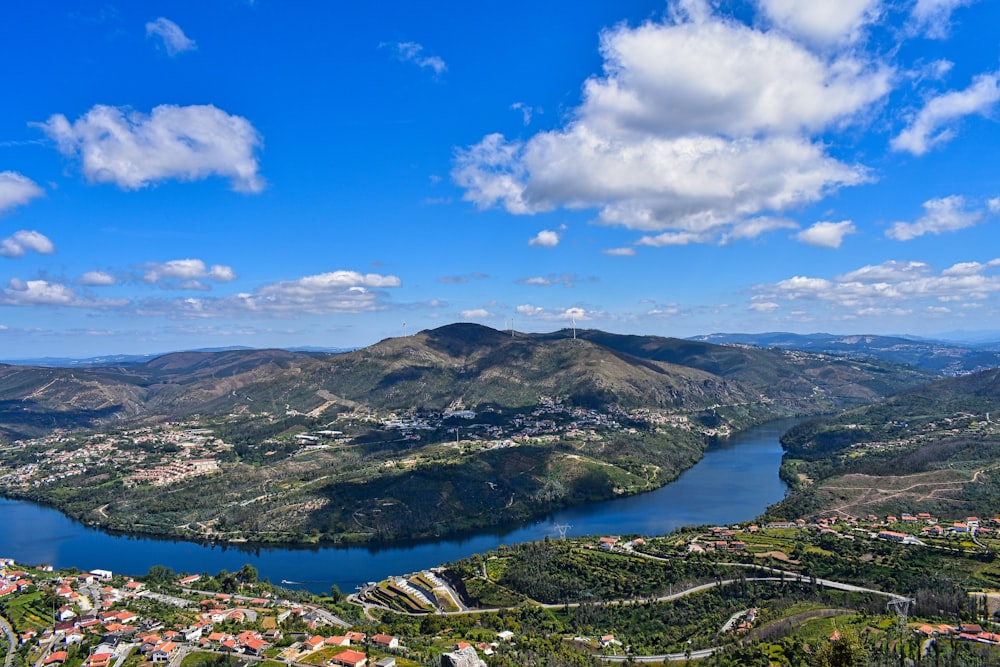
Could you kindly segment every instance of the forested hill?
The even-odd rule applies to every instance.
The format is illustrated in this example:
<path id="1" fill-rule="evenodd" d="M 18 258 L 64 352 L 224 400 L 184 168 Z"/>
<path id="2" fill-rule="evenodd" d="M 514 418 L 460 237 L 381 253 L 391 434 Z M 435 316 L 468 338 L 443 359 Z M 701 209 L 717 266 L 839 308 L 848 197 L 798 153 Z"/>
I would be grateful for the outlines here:
<path id="1" fill-rule="evenodd" d="M 875 404 L 806 422 L 788 432 L 782 439 L 786 454 L 781 473 L 796 489 L 773 513 L 796 515 L 838 510 L 848 514 L 885 511 L 895 513 L 923 511 L 949 513 L 980 513 L 990 515 L 1000 511 L 1000 475 L 997 468 L 1000 452 L 1000 368 L 953 378 L 944 379 L 899 393 Z"/>

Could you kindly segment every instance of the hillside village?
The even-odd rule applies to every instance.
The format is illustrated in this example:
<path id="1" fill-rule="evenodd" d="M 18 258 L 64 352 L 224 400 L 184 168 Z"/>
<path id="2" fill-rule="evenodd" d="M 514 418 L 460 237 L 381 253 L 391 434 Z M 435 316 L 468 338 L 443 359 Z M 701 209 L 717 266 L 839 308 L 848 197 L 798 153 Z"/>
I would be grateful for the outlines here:
<path id="1" fill-rule="evenodd" d="M 11 667 L 135 667 L 143 664 L 208 665 L 212 655 L 243 662 L 309 666 L 478 665 L 516 652 L 522 633 L 491 622 L 492 631 L 459 619 L 495 615 L 503 609 L 482 608 L 464 592 L 465 585 L 448 566 L 368 583 L 347 597 L 291 593 L 257 581 L 252 566 L 233 573 L 176 575 L 159 565 L 145 577 L 131 577 L 101 569 L 83 572 L 28 566 L 4 558 L 0 563 L 0 613 L 10 624 Z M 861 551 L 923 550 L 976 557 L 999 547 L 1000 518 L 948 520 L 923 512 L 896 516 L 781 521 L 688 529 L 664 537 L 604 536 L 593 539 L 568 539 L 562 549 L 608 559 L 655 563 L 688 562 L 747 570 L 747 581 L 770 579 L 784 586 L 796 583 L 905 601 L 908 596 L 862 587 L 871 583 L 818 578 L 804 564 L 825 538 L 865 545 Z M 930 618 L 911 618 L 906 632 L 925 641 L 946 639 L 986 647 L 1000 644 L 993 611 L 1000 615 L 1000 599 L 983 597 L 983 612 L 962 622 Z M 780 621 L 782 613 L 764 596 L 755 605 L 734 607 L 711 635 L 698 638 L 695 645 L 703 658 L 733 646 Z M 627 654 L 634 640 L 624 628 L 607 626 L 592 636 L 565 636 L 566 646 L 599 661 Z M 716 586 L 739 586 L 738 581 L 718 577 L 715 584 L 679 584 L 661 592 L 657 605 L 699 594 Z M 433 631 L 437 624 L 401 622 L 437 616 L 454 619 L 455 631 Z M 538 604 L 540 609 L 567 610 L 579 604 Z M 492 580 L 494 567 L 483 560 L 482 573 Z M 638 604 L 640 600 L 608 600 L 605 604 Z M 528 601 L 520 597 L 511 602 L 516 608 Z M 508 558 L 501 552 L 487 558 Z"/>
<path id="2" fill-rule="evenodd" d="M 727 437 L 732 429 L 726 422 L 709 428 L 692 420 L 688 414 L 643 409 L 602 411 L 569 406 L 552 399 L 545 399 L 534 409 L 502 416 L 496 411 L 485 411 L 488 421 L 475 421 L 479 414 L 472 410 L 376 414 L 370 411 L 346 412 L 329 425 L 340 428 L 294 429 L 263 441 L 260 445 L 292 444 L 292 448 L 281 452 L 289 458 L 318 450 L 351 447 L 358 431 L 375 425 L 384 432 L 386 440 L 405 443 L 440 442 L 485 449 L 549 442 L 562 438 L 600 438 L 600 432 L 620 430 L 635 435 L 637 428 L 692 430 L 704 437 Z M 43 486 L 86 474 L 97 468 L 114 468 L 128 485 L 174 485 L 198 476 L 221 472 L 234 460 L 232 447 L 199 422 L 168 423 L 113 432 L 79 433 L 60 432 L 38 438 L 13 441 L 0 468 L 0 488 L 15 490 Z M 251 416 L 274 423 L 281 419 L 266 412 Z M 404 464 L 412 466 L 420 462 L 419 453 L 409 453 Z M 390 456 L 382 462 L 390 466 L 397 462 Z"/>

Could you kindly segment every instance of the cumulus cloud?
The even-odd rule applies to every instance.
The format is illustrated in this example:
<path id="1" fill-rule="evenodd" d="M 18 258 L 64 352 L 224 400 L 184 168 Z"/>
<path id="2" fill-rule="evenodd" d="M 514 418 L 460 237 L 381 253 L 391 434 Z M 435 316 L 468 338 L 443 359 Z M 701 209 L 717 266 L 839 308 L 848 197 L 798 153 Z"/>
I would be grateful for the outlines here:
<path id="1" fill-rule="evenodd" d="M 149 115 L 119 107 L 97 105 L 71 124 L 63 114 L 52 115 L 46 122 L 36 124 L 53 140 L 64 155 L 79 160 L 84 174 L 90 182 L 112 183 L 123 189 L 134 190 L 169 179 L 192 181 L 216 176 L 229 177 L 233 190 L 258 194 L 266 184 L 260 175 L 256 152 L 263 143 L 259 134 L 246 118 L 227 113 L 211 105 L 176 106 L 164 105 L 155 107 Z"/>
<path id="2" fill-rule="evenodd" d="M 444 60 L 437 56 L 429 56 L 424 53 L 424 48 L 421 44 L 414 42 L 400 42 L 393 45 L 392 46 L 394 52 L 401 61 L 414 63 L 420 67 L 430 69 L 438 76 L 447 70 L 447 66 Z"/>
<path id="3" fill-rule="evenodd" d="M 461 311 L 460 315 L 463 320 L 467 320 L 471 319 L 476 320 L 484 320 L 495 316 L 484 308 L 478 308 Z"/>
<path id="4" fill-rule="evenodd" d="M 339 270 L 265 285 L 251 292 L 221 297 L 191 298 L 171 300 L 149 300 L 139 305 L 136 312 L 142 315 L 164 315 L 177 318 L 235 317 L 252 315 L 280 318 L 294 318 L 304 315 L 318 315 L 340 313 L 361 313 L 384 309 L 384 288 L 400 287 L 401 281 L 397 276 Z"/>
<path id="5" fill-rule="evenodd" d="M 19 206 L 26 204 L 32 200 L 43 195 L 44 191 L 32 180 L 16 172 L 3 170 L 0 174 L 0 214 Z"/>
<path id="6" fill-rule="evenodd" d="M 833 222 L 827 221 L 815 222 L 810 228 L 797 233 L 796 238 L 804 243 L 818 247 L 837 248 L 841 246 L 844 237 L 857 231 L 855 225 L 850 221 Z"/>
<path id="7" fill-rule="evenodd" d="M 934 147 L 950 140 L 955 136 L 953 122 L 966 116 L 977 114 L 984 115 L 991 110 L 1000 98 L 1000 72 L 993 72 L 976 76 L 972 84 L 964 90 L 944 93 L 929 100 L 911 121 L 907 128 L 891 140 L 891 147 L 897 151 L 905 151 L 919 156 L 924 154 Z"/>
<path id="8" fill-rule="evenodd" d="M 84 286 L 111 286 L 117 283 L 116 277 L 106 272 L 95 270 L 86 272 L 77 279 L 76 284 Z"/>
<path id="9" fill-rule="evenodd" d="M 42 254 L 51 254 L 55 252 L 54 244 L 44 235 L 36 231 L 20 230 L 0 242 L 0 255 L 7 257 L 20 257 L 30 251 Z"/>
<path id="10" fill-rule="evenodd" d="M 78 293 L 68 286 L 58 283 L 45 280 L 31 280 L 25 281 L 15 278 L 9 281 L 7 287 L 0 289 L 0 305 L 11 306 L 43 306 L 93 308 L 118 308 L 127 305 L 129 301 L 122 299 L 93 299 Z"/>
<path id="11" fill-rule="evenodd" d="M 142 276 L 142 280 L 147 283 L 156 283 L 165 287 L 174 288 L 204 290 L 209 288 L 205 281 L 224 283 L 230 282 L 236 278 L 236 274 L 231 267 L 224 265 L 213 265 L 209 267 L 202 259 L 182 259 L 163 262 L 153 262 L 142 265 L 145 270 Z"/>
<path id="12" fill-rule="evenodd" d="M 171 57 L 183 52 L 197 49 L 195 41 L 190 39 L 176 23 L 163 17 L 159 17 L 153 21 L 147 22 L 145 26 L 147 38 L 151 37 L 158 38 L 167 52 Z"/>
<path id="13" fill-rule="evenodd" d="M 553 309 L 540 307 L 529 304 L 523 304 L 516 307 L 516 312 L 521 316 L 547 321 L 559 321 L 568 322 L 574 320 L 578 322 L 590 320 L 602 316 L 603 313 L 596 311 L 590 311 L 580 307 L 555 308 Z"/>
<path id="14" fill-rule="evenodd" d="M 559 235 L 556 231 L 546 230 L 541 230 L 536 236 L 529 240 L 529 245 L 533 246 L 550 248 L 558 246 L 560 239 Z"/>
<path id="15" fill-rule="evenodd" d="M 831 278 L 795 276 L 770 285 L 754 286 L 751 307 L 757 310 L 776 310 L 771 304 L 790 302 L 824 305 L 840 312 L 841 316 L 855 317 L 875 315 L 895 315 L 946 308 L 943 304 L 957 303 L 965 305 L 981 302 L 1000 292 L 1000 262 L 995 259 L 987 262 L 961 262 L 936 272 L 930 264 L 917 261 L 891 261 L 876 265 L 871 265 Z"/>
<path id="16" fill-rule="evenodd" d="M 817 2 L 813 0 L 758 0 L 758 4 L 770 20 L 776 25 L 791 34 L 821 45 L 827 45 L 857 41 L 861 35 L 863 27 L 876 19 L 881 11 L 881 0 L 838 0 L 834 2 Z"/>
<path id="17" fill-rule="evenodd" d="M 960 7 L 973 4 L 976 0 L 917 0 L 911 12 L 911 26 L 913 30 L 923 33 L 927 37 L 933 39 L 943 39 L 949 34 L 951 13 Z"/>
<path id="18" fill-rule="evenodd" d="M 978 211 L 968 210 L 964 197 L 957 195 L 929 200 L 923 203 L 925 214 L 915 222 L 895 222 L 886 232 L 886 236 L 894 240 L 907 241 L 928 234 L 938 234 L 958 230 L 975 225 L 983 219 L 983 214 Z"/>
<path id="19" fill-rule="evenodd" d="M 764 32 L 711 14 L 706 3 L 679 4 L 666 22 L 612 28 L 601 35 L 604 75 L 586 80 L 582 102 L 563 128 L 539 133 L 522 142 L 495 133 L 456 153 L 452 177 L 465 191 L 463 198 L 481 208 L 501 206 L 513 214 L 528 214 L 561 208 L 598 208 L 600 222 L 652 233 L 640 242 L 645 245 L 668 245 L 750 237 L 754 227 L 739 224 L 820 199 L 839 188 L 869 181 L 868 170 L 830 157 L 823 142 L 810 137 L 842 127 L 867 113 L 890 90 L 891 68 L 846 53 L 823 59 L 779 31 Z M 771 231 L 773 226 L 757 226 L 756 233 Z"/>
<path id="20" fill-rule="evenodd" d="M 776 310 L 780 309 L 780 305 L 771 301 L 753 301 L 749 307 L 749 309 L 756 312 L 767 313 L 773 312 Z"/>

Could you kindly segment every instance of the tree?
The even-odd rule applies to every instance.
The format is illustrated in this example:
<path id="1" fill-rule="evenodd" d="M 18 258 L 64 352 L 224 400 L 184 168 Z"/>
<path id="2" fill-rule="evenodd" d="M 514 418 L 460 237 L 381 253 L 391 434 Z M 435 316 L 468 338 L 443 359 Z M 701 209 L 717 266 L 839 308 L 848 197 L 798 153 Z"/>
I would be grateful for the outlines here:
<path id="1" fill-rule="evenodd" d="M 242 582 L 248 584 L 252 584 L 258 582 L 258 570 L 251 564 L 247 563 L 241 568 L 237 574 L 238 579 Z"/>
<path id="2" fill-rule="evenodd" d="M 150 567 L 146 576 L 147 580 L 153 582 L 161 584 L 170 583 L 176 578 L 175 572 L 170 568 L 166 566 L 157 564 Z"/>
<path id="3" fill-rule="evenodd" d="M 822 644 L 815 654 L 811 663 L 811 667 L 862 667 L 868 663 L 868 656 L 857 635 L 851 629 L 846 629 L 841 632 L 835 632 L 835 637 Z"/>

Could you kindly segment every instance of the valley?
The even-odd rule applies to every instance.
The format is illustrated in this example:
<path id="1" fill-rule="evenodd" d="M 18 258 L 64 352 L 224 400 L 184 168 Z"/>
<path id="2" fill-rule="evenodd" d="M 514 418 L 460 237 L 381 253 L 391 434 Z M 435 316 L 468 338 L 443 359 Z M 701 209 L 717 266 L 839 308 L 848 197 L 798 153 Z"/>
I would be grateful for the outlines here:
<path id="1" fill-rule="evenodd" d="M 213 353 L 177 353 L 130 366 L 75 369 L 0 367 L 0 425 L 8 439 L 0 471 L 2 493 L 56 507 L 79 521 L 109 529 L 194 540 L 269 543 L 380 543 L 460 534 L 521 523 L 559 508 L 648 491 L 669 482 L 701 458 L 707 445 L 770 419 L 860 405 L 931 377 L 927 371 L 874 360 L 861 361 L 793 351 L 765 350 L 596 332 L 511 335 L 477 325 L 455 324 L 338 355 L 242 350 Z"/>

